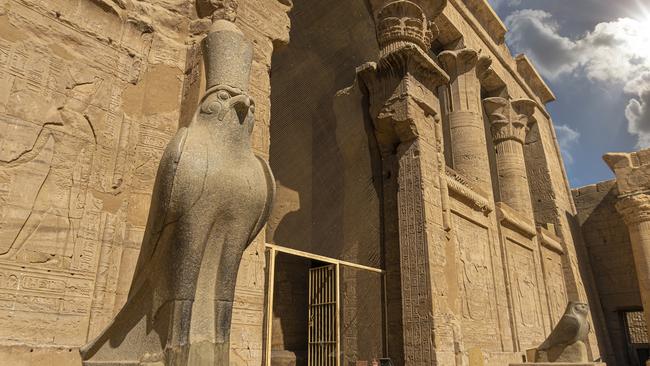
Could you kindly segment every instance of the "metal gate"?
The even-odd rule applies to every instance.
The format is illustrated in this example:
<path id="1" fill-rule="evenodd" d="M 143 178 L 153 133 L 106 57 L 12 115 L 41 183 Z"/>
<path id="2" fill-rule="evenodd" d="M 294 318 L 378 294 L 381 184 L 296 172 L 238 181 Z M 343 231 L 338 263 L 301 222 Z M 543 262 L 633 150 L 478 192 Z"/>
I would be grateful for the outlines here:
<path id="1" fill-rule="evenodd" d="M 309 318 L 308 327 L 308 366 L 334 366 L 338 365 L 337 359 L 338 355 L 337 347 L 338 343 L 337 320 L 338 308 L 337 297 L 338 287 L 337 289 L 336 266 L 335 264 L 309 269 L 309 310 L 308 314 Z"/>
<path id="2" fill-rule="evenodd" d="M 273 311 L 276 264 L 277 253 L 281 253 L 300 257 L 323 263 L 324 266 L 310 269 L 309 273 L 308 304 L 308 366 L 340 366 L 342 358 L 341 345 L 341 323 L 340 318 L 341 306 L 339 287 L 341 267 L 351 268 L 380 274 L 385 282 L 384 270 L 293 249 L 266 243 L 268 264 L 266 285 L 267 289 L 265 324 L 264 366 L 271 366 L 273 333 Z M 383 349 L 388 349 L 387 342 Z M 383 324 L 388 323 L 385 319 Z"/>

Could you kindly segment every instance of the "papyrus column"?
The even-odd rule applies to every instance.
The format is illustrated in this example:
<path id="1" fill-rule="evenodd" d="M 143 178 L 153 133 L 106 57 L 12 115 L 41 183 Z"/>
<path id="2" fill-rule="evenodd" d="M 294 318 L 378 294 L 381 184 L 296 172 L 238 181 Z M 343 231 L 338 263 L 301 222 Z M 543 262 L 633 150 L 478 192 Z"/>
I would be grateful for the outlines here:
<path id="1" fill-rule="evenodd" d="M 622 216 L 628 228 L 643 307 L 647 326 L 650 334 L 650 148 L 632 153 L 607 153 L 603 158 L 610 168 L 615 174 L 619 196 L 616 205 L 617 210 Z"/>
<path id="2" fill-rule="evenodd" d="M 435 288 L 444 275 L 440 257 L 444 255 L 445 233 L 441 204 L 442 197 L 439 171 L 443 163 L 440 121 L 440 106 L 437 89 L 448 82 L 448 76 L 428 54 L 432 40 L 437 36 L 437 28 L 432 24 L 419 6 L 409 0 L 388 2 L 379 12 L 377 18 L 377 34 L 380 47 L 379 62 L 365 64 L 358 69 L 359 78 L 369 92 L 369 110 L 377 142 L 381 151 L 383 182 L 382 186 L 384 243 L 386 275 L 388 319 L 388 353 L 396 366 L 450 364 L 442 358 L 444 332 L 436 332 L 437 325 L 442 322 L 437 320 L 436 296 L 445 290 Z M 449 355 L 453 356 L 453 347 L 449 347 Z"/>
<path id="3" fill-rule="evenodd" d="M 642 193 L 623 197 L 619 197 L 616 207 L 623 217 L 629 232 L 641 297 L 647 326 L 650 325 L 650 195 Z"/>
<path id="4" fill-rule="evenodd" d="M 450 82 L 447 92 L 447 116 L 449 123 L 451 142 L 451 154 L 453 162 L 453 169 L 461 174 L 486 193 L 491 196 L 492 190 L 492 185 L 481 102 L 481 85 L 478 77 L 487 70 L 491 63 L 491 59 L 486 56 L 481 56 L 474 49 L 463 49 L 443 52 L 437 57 L 450 77 Z"/>
<path id="5" fill-rule="evenodd" d="M 490 120 L 491 132 L 496 152 L 496 161 L 500 196 L 500 200 L 525 215 L 533 215 L 531 196 L 528 181 L 523 148 L 530 123 L 534 122 L 533 116 L 535 105 L 533 101 L 527 99 L 511 100 L 499 97 L 485 99 L 484 104 Z"/>

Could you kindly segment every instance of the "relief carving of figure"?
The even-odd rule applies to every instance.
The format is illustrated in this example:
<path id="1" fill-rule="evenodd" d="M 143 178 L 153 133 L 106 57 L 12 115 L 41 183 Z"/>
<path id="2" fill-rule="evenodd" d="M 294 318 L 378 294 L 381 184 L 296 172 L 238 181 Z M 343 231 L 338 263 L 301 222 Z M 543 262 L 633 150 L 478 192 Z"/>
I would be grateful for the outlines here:
<path id="1" fill-rule="evenodd" d="M 203 43 L 207 89 L 189 126 L 179 130 L 165 150 L 158 169 L 147 226 L 127 302 L 111 323 L 97 338 L 81 349 L 84 365 L 113 365 L 118 363 L 168 365 L 229 365 L 230 331 L 236 279 L 243 253 L 266 223 L 275 190 L 274 179 L 267 163 L 254 155 L 251 145 L 255 106 L 248 94 L 248 84 L 252 58 L 252 46 L 233 22 L 218 18 L 213 24 Z"/>
<path id="2" fill-rule="evenodd" d="M 50 108 L 31 146 L 19 148 L 3 145 L 0 155 L 0 178 L 6 194 L 0 216 L 0 257 L 27 263 L 39 263 L 57 267 L 69 268 L 75 241 L 81 222 L 82 210 L 96 143 L 92 126 L 84 114 L 96 90 L 96 85 L 88 83 L 83 91 L 75 90 L 75 96 L 69 95 L 61 106 Z M 30 91 L 16 91 L 16 103 L 24 104 L 26 98 L 33 107 L 43 102 Z"/>

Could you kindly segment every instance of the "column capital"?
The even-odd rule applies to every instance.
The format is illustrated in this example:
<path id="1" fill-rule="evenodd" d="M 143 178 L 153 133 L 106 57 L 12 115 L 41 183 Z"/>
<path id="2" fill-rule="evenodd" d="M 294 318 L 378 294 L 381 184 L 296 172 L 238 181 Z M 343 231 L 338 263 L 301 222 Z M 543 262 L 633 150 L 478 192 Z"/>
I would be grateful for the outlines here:
<path id="1" fill-rule="evenodd" d="M 513 140 L 523 144 L 526 136 L 529 130 L 529 126 L 535 122 L 534 113 L 536 105 L 534 101 L 527 99 L 522 99 L 512 100 L 500 97 L 492 97 L 484 99 L 484 105 L 491 124 L 491 132 L 495 144 L 507 140 Z"/>
<path id="2" fill-rule="evenodd" d="M 621 196 L 626 196 L 638 193 L 650 192 L 650 149 L 644 149 L 630 153 L 609 153 L 604 155 L 603 159 L 615 175 L 618 189 Z"/>
<path id="3" fill-rule="evenodd" d="M 436 25 L 428 20 L 426 15 L 420 6 L 413 2 L 408 0 L 398 0 L 389 2 L 382 7 L 377 17 L 377 35 L 380 48 L 380 57 L 383 57 L 389 53 L 401 48 L 406 45 L 416 45 L 424 50 L 429 50 L 433 39 L 437 38 L 439 31 Z"/>
<path id="4" fill-rule="evenodd" d="M 642 222 L 650 221 L 650 195 L 645 193 L 640 193 L 618 198 L 616 205 L 617 211 L 622 215 L 625 222 L 628 226 Z"/>
<path id="5" fill-rule="evenodd" d="M 370 95 L 370 113 L 374 123 L 375 133 L 383 155 L 392 153 L 397 145 L 418 138 L 425 123 L 439 119 L 440 107 L 437 96 L 437 88 L 449 82 L 449 77 L 429 55 L 429 48 L 438 33 L 437 26 L 430 22 L 420 6 L 410 0 L 397 0 L 386 3 L 377 15 L 377 35 L 380 48 L 379 61 L 366 63 L 357 69 L 357 75 L 366 86 Z"/>
<path id="6" fill-rule="evenodd" d="M 479 54 L 481 52 L 470 48 L 462 48 L 464 49 L 444 51 L 439 54 L 438 58 L 443 68 L 448 74 L 453 81 L 459 76 L 474 71 L 477 79 L 486 72 L 492 63 L 492 59 L 488 56 Z"/>

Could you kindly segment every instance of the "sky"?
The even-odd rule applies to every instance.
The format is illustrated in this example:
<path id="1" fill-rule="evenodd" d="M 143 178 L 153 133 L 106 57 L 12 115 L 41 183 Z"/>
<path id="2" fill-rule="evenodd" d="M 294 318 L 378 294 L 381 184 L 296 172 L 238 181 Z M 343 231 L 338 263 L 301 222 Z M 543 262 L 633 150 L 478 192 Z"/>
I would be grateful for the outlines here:
<path id="1" fill-rule="evenodd" d="M 627 152 L 650 147 L 650 0 L 488 0 L 509 29 L 506 41 L 513 55 L 526 53 L 557 97 L 557 101 L 548 104 L 555 126 L 571 186 L 578 187 L 613 178 L 612 174 L 601 158 L 607 152 Z"/>

